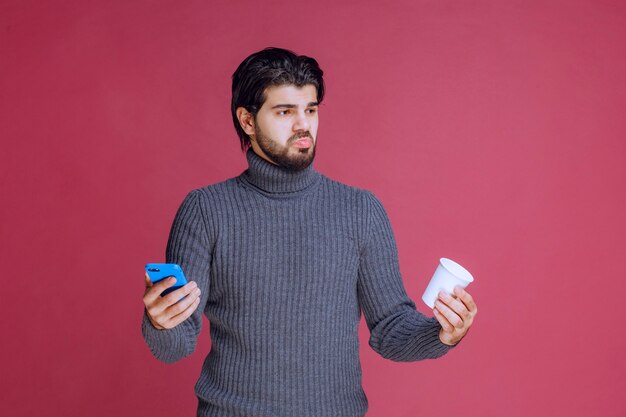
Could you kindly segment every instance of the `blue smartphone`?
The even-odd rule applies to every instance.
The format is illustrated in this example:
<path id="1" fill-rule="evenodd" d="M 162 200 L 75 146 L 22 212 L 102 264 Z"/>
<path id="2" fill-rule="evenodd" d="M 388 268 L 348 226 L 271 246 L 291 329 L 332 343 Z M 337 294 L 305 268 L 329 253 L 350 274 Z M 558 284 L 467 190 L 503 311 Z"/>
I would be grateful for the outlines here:
<path id="1" fill-rule="evenodd" d="M 174 286 L 168 288 L 161 293 L 162 297 L 178 289 L 187 284 L 187 281 L 182 269 L 178 264 L 156 263 L 146 264 L 145 269 L 149 277 L 150 281 L 154 284 L 173 275 L 176 279 Z"/>

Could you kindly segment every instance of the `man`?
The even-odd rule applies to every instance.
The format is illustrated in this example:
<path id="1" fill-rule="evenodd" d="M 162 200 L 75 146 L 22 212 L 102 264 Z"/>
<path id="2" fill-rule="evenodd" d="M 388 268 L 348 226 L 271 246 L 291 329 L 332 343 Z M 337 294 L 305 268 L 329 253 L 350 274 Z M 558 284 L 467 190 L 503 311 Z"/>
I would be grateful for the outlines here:
<path id="1" fill-rule="evenodd" d="M 249 167 L 240 176 L 190 192 L 178 210 L 169 237 L 166 253 L 167 262 L 180 264 L 191 283 L 161 298 L 160 293 L 174 283 L 166 280 L 153 285 L 147 280 L 143 335 L 153 354 L 163 362 L 171 363 L 193 353 L 204 313 L 211 323 L 212 349 L 205 361 L 196 388 L 199 416 L 351 417 L 364 416 L 368 402 L 361 386 L 358 331 L 361 310 L 371 333 L 369 345 L 382 356 L 396 361 L 411 361 L 442 356 L 466 334 L 477 311 L 471 295 L 458 288 L 453 295 L 441 293 L 431 319 L 418 312 L 405 291 L 399 271 L 396 244 L 387 214 L 379 200 L 370 192 L 333 181 L 313 169 L 318 127 L 318 107 L 324 97 L 323 73 L 314 59 L 276 48 L 268 48 L 245 59 L 233 75 L 232 115 Z"/>

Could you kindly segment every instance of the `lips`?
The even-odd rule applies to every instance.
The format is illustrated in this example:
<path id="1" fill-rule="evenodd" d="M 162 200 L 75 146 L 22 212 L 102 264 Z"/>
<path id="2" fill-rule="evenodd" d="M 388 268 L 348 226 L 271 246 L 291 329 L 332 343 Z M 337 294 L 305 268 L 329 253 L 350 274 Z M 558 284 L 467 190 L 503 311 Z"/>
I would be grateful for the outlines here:
<path id="1" fill-rule="evenodd" d="M 294 146 L 300 148 L 307 148 L 312 146 L 312 139 L 310 138 L 303 138 L 298 140 L 293 143 Z"/>

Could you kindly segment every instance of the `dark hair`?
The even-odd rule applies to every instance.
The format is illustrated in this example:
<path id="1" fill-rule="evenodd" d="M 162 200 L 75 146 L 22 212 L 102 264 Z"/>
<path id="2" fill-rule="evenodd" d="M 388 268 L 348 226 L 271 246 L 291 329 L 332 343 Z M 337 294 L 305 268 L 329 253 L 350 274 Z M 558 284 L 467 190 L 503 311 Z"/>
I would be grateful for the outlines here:
<path id="1" fill-rule="evenodd" d="M 294 52 L 284 49 L 271 47 L 264 49 L 249 56 L 241 63 L 232 76 L 232 95 L 231 108 L 233 121 L 241 143 L 242 152 L 250 146 L 250 139 L 240 126 L 236 113 L 237 107 L 243 107 L 255 117 L 266 100 L 265 91 L 268 87 L 287 85 L 293 85 L 297 87 L 302 87 L 306 85 L 314 85 L 317 90 L 317 102 L 321 103 L 324 96 L 324 89 L 323 72 L 315 59 L 302 55 L 298 56 Z"/>

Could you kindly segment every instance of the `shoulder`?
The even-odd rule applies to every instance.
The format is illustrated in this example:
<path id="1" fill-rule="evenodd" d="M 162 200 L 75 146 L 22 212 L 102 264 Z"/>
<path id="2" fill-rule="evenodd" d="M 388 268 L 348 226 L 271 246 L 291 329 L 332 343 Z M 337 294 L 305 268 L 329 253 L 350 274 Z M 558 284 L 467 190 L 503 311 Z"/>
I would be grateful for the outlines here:
<path id="1" fill-rule="evenodd" d="M 323 174 L 319 174 L 323 180 L 321 182 L 323 187 L 327 190 L 335 194 L 344 196 L 349 197 L 361 199 L 368 198 L 368 195 L 372 194 L 369 190 L 362 188 L 346 184 L 333 179 Z"/>
<path id="2" fill-rule="evenodd" d="M 197 213 L 201 213 L 206 217 L 212 217 L 207 214 L 220 211 L 220 207 L 224 201 L 229 201 L 229 198 L 224 198 L 225 195 L 231 194 L 237 189 L 236 178 L 229 178 L 229 179 L 202 187 L 193 189 L 186 194 L 179 208 L 179 214 L 183 212 Z"/>
<path id="3" fill-rule="evenodd" d="M 373 207 L 382 207 L 382 203 L 378 197 L 372 191 L 367 189 L 349 185 L 338 181 L 321 174 L 322 178 L 322 183 L 325 188 L 336 196 L 342 197 L 345 199 L 352 201 L 357 204 L 362 208 L 365 209 Z"/>
<path id="4" fill-rule="evenodd" d="M 192 200 L 200 204 L 208 204 L 226 194 L 231 193 L 237 189 L 236 177 L 233 177 L 220 182 L 193 189 L 187 193 L 185 200 Z"/>
<path id="5" fill-rule="evenodd" d="M 216 226 L 222 213 L 228 212 L 229 207 L 224 207 L 224 201 L 232 201 L 232 198 L 223 198 L 233 193 L 238 187 L 234 178 L 230 178 L 226 180 L 199 188 L 193 189 L 186 194 L 177 212 L 177 219 L 187 219 L 187 221 L 194 221 L 201 218 L 209 239 L 214 239 L 216 235 Z"/>

